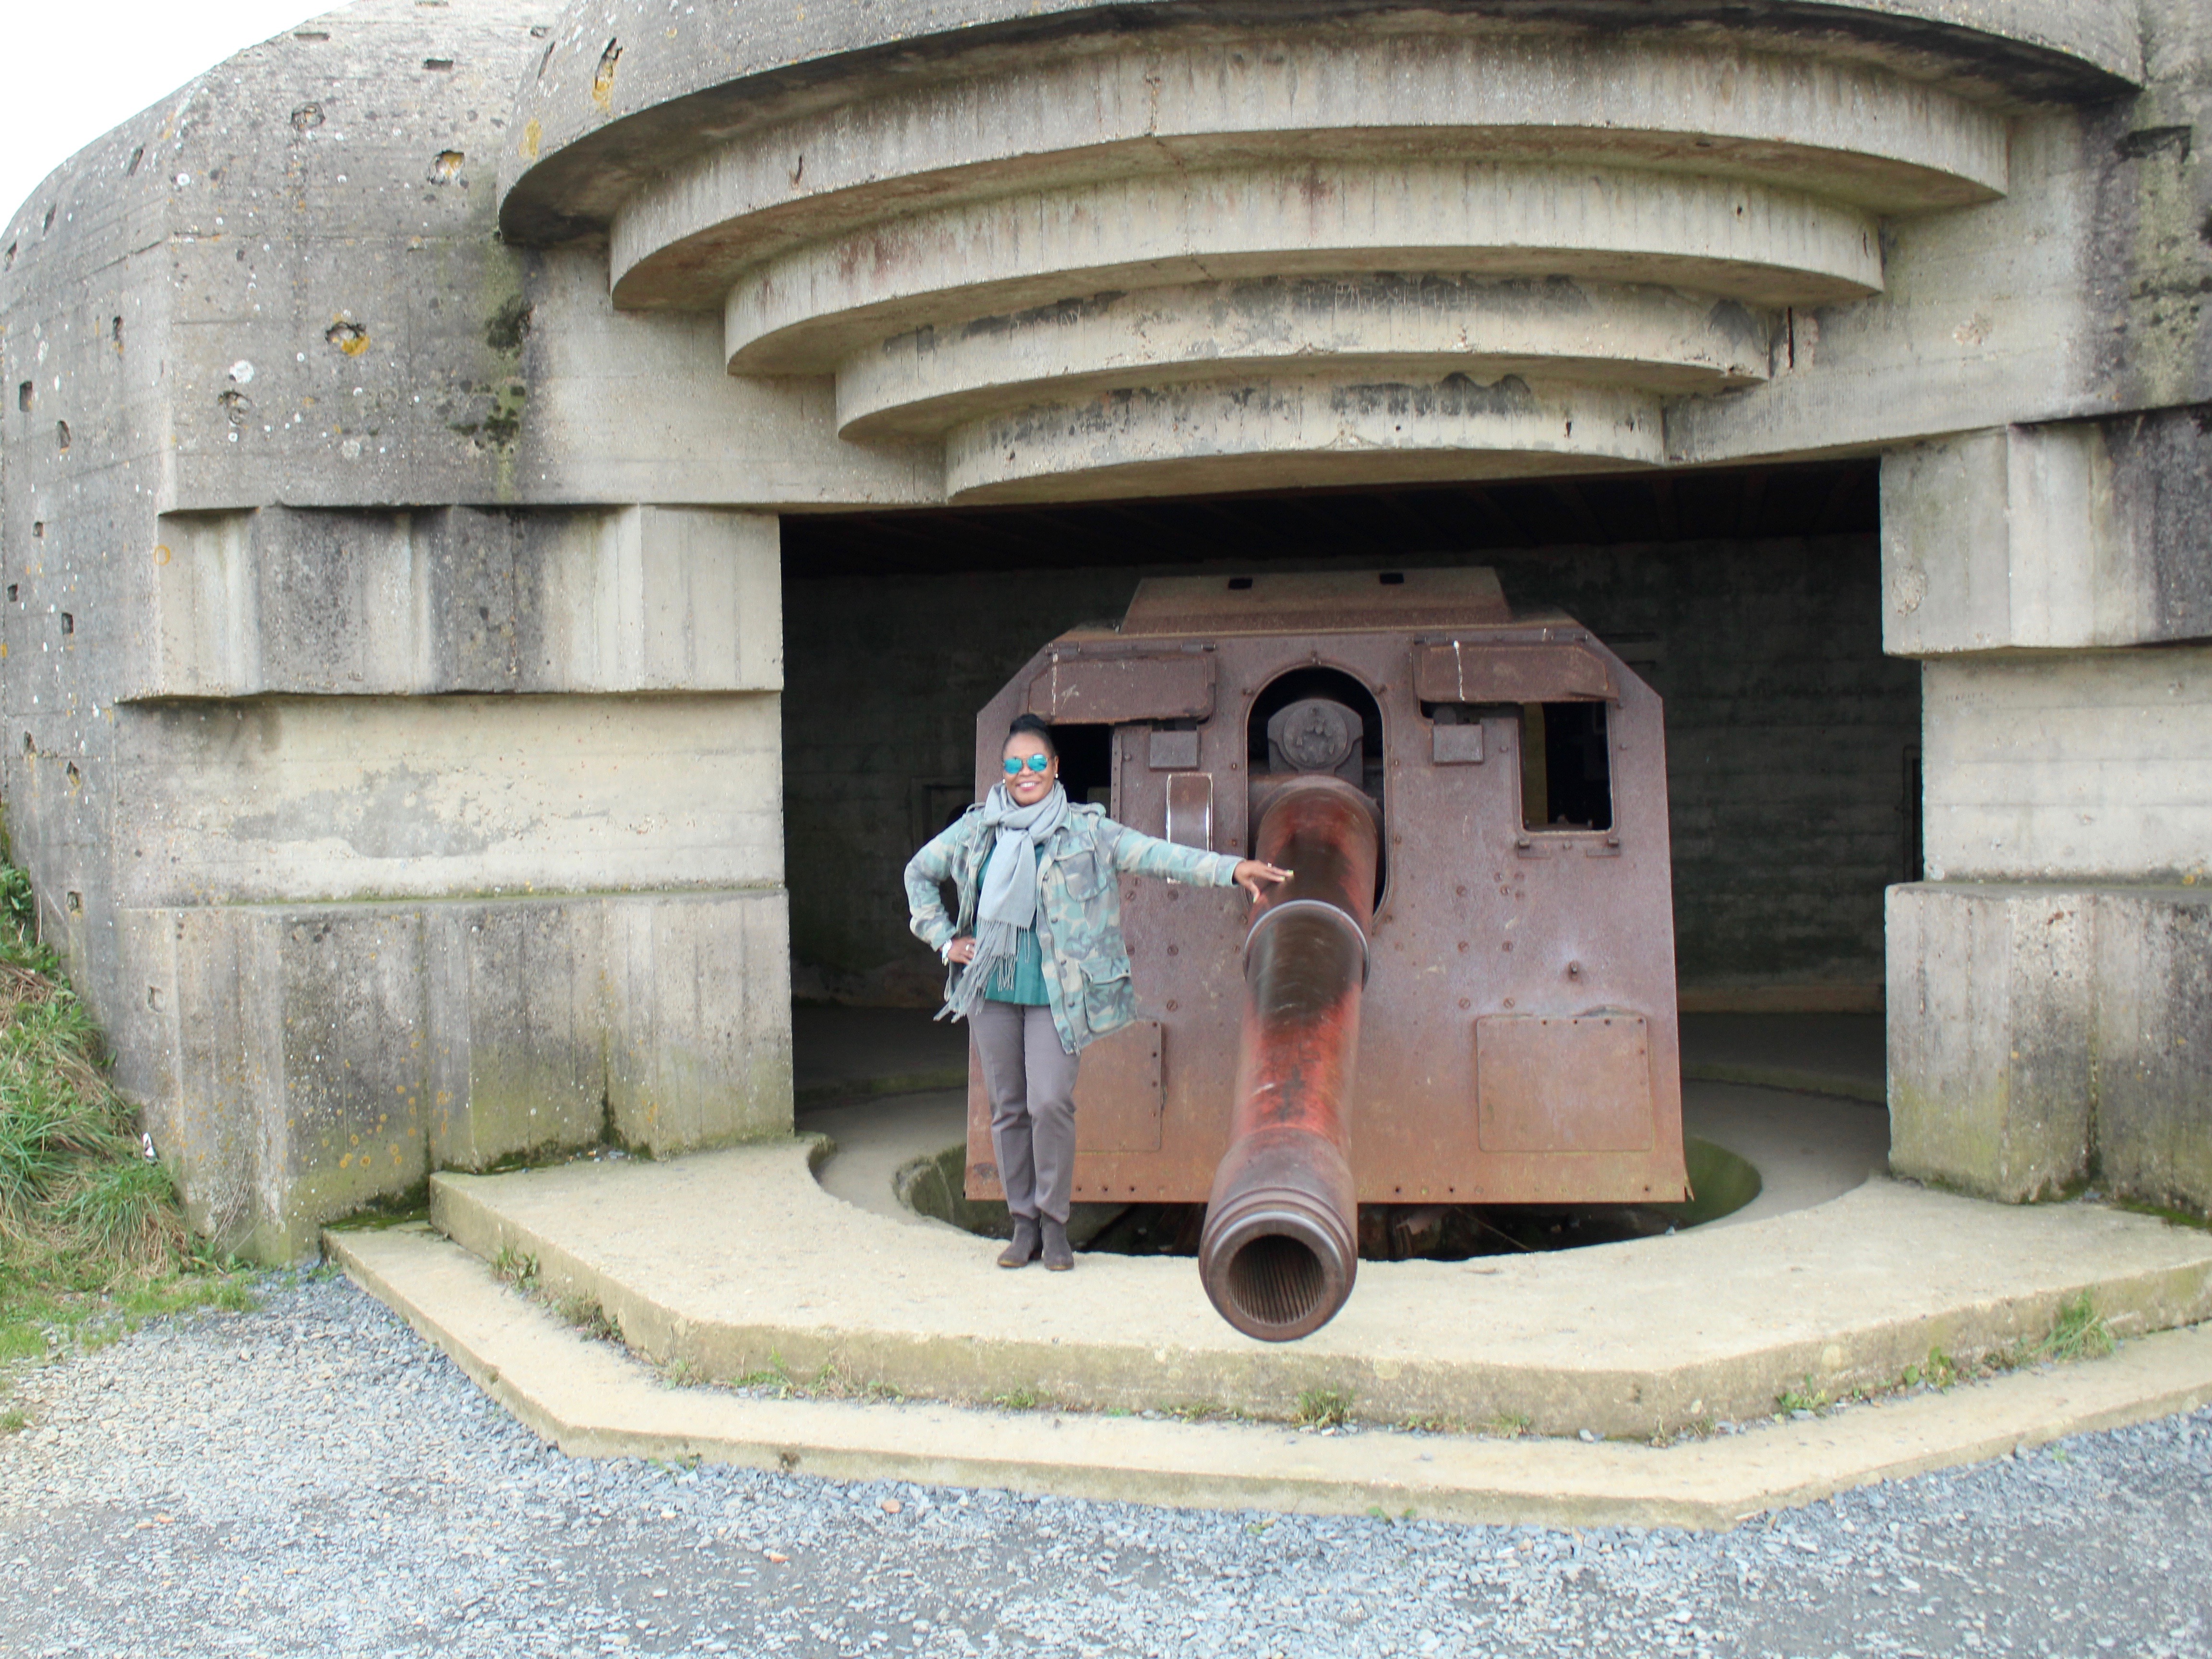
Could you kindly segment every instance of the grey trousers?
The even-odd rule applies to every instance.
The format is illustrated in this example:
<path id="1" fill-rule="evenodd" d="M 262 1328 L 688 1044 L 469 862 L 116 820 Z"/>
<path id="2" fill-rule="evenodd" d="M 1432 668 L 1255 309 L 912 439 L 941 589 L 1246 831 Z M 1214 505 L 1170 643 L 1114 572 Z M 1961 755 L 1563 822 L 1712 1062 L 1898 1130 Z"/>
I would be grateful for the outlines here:
<path id="1" fill-rule="evenodd" d="M 998 1167 L 1010 1210 L 1017 1217 L 1042 1213 L 1064 1224 L 1069 1215 L 1076 1144 L 1073 1097 L 1079 1060 L 1063 1048 L 1048 1006 L 1032 1006 L 984 1000 L 969 1014 L 992 1111 L 992 1131 Z"/>

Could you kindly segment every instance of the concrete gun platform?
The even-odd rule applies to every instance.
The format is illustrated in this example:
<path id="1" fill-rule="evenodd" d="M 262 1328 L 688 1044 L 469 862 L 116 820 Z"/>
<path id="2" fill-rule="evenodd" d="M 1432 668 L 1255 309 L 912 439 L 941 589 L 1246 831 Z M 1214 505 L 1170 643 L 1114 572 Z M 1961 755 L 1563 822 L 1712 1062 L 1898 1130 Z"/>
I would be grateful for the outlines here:
<path id="1" fill-rule="evenodd" d="M 1883 1178 L 1884 1114 L 1853 1101 L 1706 1081 L 1686 1093 L 1690 1127 L 1758 1164 L 1766 1188 L 1736 1216 L 1680 1234 L 1580 1249 L 1446 1262 L 1363 1263 L 1351 1305 L 1322 1332 L 1291 1346 L 1251 1341 L 1217 1318 L 1188 1260 L 1086 1254 L 1071 1275 L 995 1269 L 995 1244 L 904 1211 L 890 1191 L 898 1165 L 959 1139 L 963 1100 L 953 1090 L 868 1098 L 859 1067 L 801 1115 L 811 1135 L 661 1163 L 616 1160 L 432 1182 L 432 1227 L 331 1234 L 331 1253 L 548 1436 L 578 1451 L 640 1450 L 1173 1502 L 1401 1509 L 1480 1518 L 1725 1522 L 1760 1507 L 2212 1399 L 2212 1333 L 2127 1340 L 2121 1356 L 1703 1440 L 1714 1423 L 1768 1423 L 1784 1392 L 1833 1399 L 1893 1389 L 1936 1349 L 1955 1362 L 2033 1346 L 2085 1294 L 2114 1334 L 2130 1340 L 2212 1319 L 2212 1235 L 2087 1202 L 2014 1209 Z M 1341 1398 L 1365 1431 L 1332 1440 L 1285 1427 L 1320 1390 Z M 632 1353 L 583 1337 L 546 1307 L 609 1322 Z M 912 1048 L 886 1036 L 873 1052 L 912 1076 Z M 489 1263 L 528 1278 L 534 1300 L 493 1276 Z"/>
<path id="2" fill-rule="evenodd" d="M 433 1182 L 432 1224 L 481 1260 L 532 1262 L 538 1285 L 556 1301 L 598 1305 L 646 1358 L 702 1381 L 835 1376 L 843 1387 L 959 1401 L 1030 1399 L 1087 1410 L 1208 1409 L 1287 1421 L 1316 1389 L 1348 1395 L 1355 1415 L 1374 1423 L 1522 1424 L 1540 1433 L 1649 1438 L 1700 1422 L 1765 1417 L 1784 1390 L 1841 1395 L 1891 1386 L 1936 1348 L 1960 1361 L 2045 1335 L 2066 1304 L 2086 1292 L 2117 1333 L 2140 1334 L 2212 1318 L 2212 1235 L 2090 1205 L 2011 1209 L 1877 1179 L 1826 1204 L 1759 1221 L 1592 1249 L 1454 1262 L 1364 1263 L 1352 1304 L 1327 1328 L 1296 1345 L 1268 1346 L 1239 1335 L 1218 1318 L 1187 1260 L 1090 1255 L 1067 1276 L 995 1269 L 995 1243 L 857 1209 L 825 1192 L 811 1173 L 824 1143 L 799 1140 L 654 1163 L 586 1164 L 492 1177 L 440 1176 Z"/>

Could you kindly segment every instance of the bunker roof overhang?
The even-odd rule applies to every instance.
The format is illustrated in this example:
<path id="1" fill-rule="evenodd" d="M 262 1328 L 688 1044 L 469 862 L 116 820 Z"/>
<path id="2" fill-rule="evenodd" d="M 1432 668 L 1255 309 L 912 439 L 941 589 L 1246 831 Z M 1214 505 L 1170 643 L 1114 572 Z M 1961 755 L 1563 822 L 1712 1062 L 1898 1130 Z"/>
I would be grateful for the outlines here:
<path id="1" fill-rule="evenodd" d="M 1411 7 L 1380 0 L 1142 0 L 1113 6 L 907 0 L 835 11 L 588 0 L 568 10 L 520 91 L 501 216 L 510 242 L 606 241 L 613 300 L 623 309 L 720 311 L 731 373 L 836 377 L 838 428 L 849 441 L 937 447 L 948 498 L 983 501 L 1632 467 L 1662 461 L 1666 401 L 1765 380 L 1783 313 L 1865 298 L 1882 289 L 1880 220 L 1989 202 L 2006 191 L 2010 117 L 2032 105 L 2124 93 L 2141 72 L 2132 7 L 2076 0 L 1884 0 L 1853 5 L 1792 0 L 1494 0 Z"/>

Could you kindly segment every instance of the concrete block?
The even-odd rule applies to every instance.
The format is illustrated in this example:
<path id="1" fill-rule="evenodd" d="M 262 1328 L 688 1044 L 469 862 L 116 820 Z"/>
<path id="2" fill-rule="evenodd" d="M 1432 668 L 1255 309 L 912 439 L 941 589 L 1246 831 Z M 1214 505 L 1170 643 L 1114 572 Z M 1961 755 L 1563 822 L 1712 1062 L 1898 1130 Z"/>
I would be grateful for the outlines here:
<path id="1" fill-rule="evenodd" d="M 587 245 L 533 254 L 526 281 L 532 325 L 520 359 L 530 388 L 527 416 L 520 424 L 507 478 L 515 501 L 593 505 L 608 501 L 773 506 L 783 504 L 924 505 L 942 501 L 941 459 L 933 443 L 893 442 L 864 449 L 838 438 L 833 381 L 828 374 L 774 379 L 737 377 L 726 373 L 719 314 L 617 312 L 610 299 L 605 249 Z"/>
<path id="2" fill-rule="evenodd" d="M 2004 657 L 1962 656 L 1929 660 L 1923 667 L 1924 840 L 1927 875 L 1933 880 L 2184 882 L 2212 874 L 2212 646 Z"/>
<path id="3" fill-rule="evenodd" d="M 2094 1180 L 2112 1195 L 2212 1218 L 2212 890 L 2190 887 L 2055 887 L 1920 884 L 1890 890 L 1889 1085 L 1894 1170 L 2014 1202 L 2050 1196 Z"/>
<path id="4" fill-rule="evenodd" d="M 143 907 L 222 902 L 781 885 L 780 701 L 773 693 L 660 696 L 264 697 L 236 702 L 126 704 L 116 721 L 116 787 L 135 809 L 117 828 L 115 859 L 122 902 Z"/>
<path id="5" fill-rule="evenodd" d="M 630 899 L 609 907 L 606 951 L 609 1122 L 614 1138 L 659 1156 L 727 1141 L 789 1133 L 793 1123 L 788 906 L 783 891 L 769 894 L 672 893 Z"/>
<path id="6" fill-rule="evenodd" d="M 2212 890 L 2106 890 L 2098 896 L 2096 969 L 2098 1079 L 2096 1140 L 2102 1179 L 2112 1191 L 2152 1204 L 2212 1218 Z"/>
<path id="7" fill-rule="evenodd" d="M 792 1107 L 786 902 L 781 889 L 648 896 L 606 895 L 429 904 L 216 906 L 123 911 L 129 969 L 143 993 L 127 1024 L 148 1121 L 197 1226 L 222 1244 L 273 1262 L 308 1253 L 322 1223 L 372 1204 L 411 1202 L 433 1170 L 483 1170 L 512 1158 L 557 1155 L 605 1143 L 665 1156 L 790 1132 Z"/>
<path id="8" fill-rule="evenodd" d="M 780 562 L 776 520 L 770 515 L 631 507 L 599 513 L 493 514 L 465 508 L 389 514 L 264 508 L 246 513 L 165 514 L 151 557 L 139 561 L 145 622 L 130 638 L 118 700 L 248 697 L 269 693 L 380 695 L 494 691 L 762 691 L 781 686 Z"/>
<path id="9" fill-rule="evenodd" d="M 2025 888 L 1916 885 L 1893 887 L 1888 897 L 1888 1085 L 1893 1172 L 2014 1203 L 2055 1196 L 2087 1179 L 2090 1167 L 2096 1056 L 2094 1008 L 2088 992 L 2095 963 L 2092 901 L 2085 895 Z"/>
<path id="10" fill-rule="evenodd" d="M 430 1013 L 428 1159 L 433 1168 L 483 1170 L 507 1158 L 550 1154 L 599 1142 L 607 1133 L 607 1071 L 604 1028 L 606 906 L 603 900 L 567 898 L 491 904 L 440 904 L 423 908 L 425 986 Z"/>
<path id="11" fill-rule="evenodd" d="M 1882 486 L 1886 650 L 1914 657 L 2004 649 L 2074 649 L 2199 638 L 2212 633 L 2212 565 L 2202 552 L 2212 531 L 2212 425 L 2198 410 L 2161 410 L 2122 420 L 1990 429 L 1911 447 L 1884 456 Z"/>

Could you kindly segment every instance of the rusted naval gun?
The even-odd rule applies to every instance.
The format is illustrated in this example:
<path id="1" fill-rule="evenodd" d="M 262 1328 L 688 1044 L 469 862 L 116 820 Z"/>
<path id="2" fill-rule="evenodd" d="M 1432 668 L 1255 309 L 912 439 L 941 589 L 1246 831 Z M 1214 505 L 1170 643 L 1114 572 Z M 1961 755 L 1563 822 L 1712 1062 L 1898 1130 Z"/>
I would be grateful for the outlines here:
<path id="1" fill-rule="evenodd" d="M 1104 805 L 1116 820 L 1177 843 L 1267 860 L 1296 873 L 1254 908 L 1240 892 L 1123 880 L 1125 927 L 1141 1018 L 1085 1050 L 1078 1090 L 1078 1202 L 1206 1204 L 1199 1267 L 1207 1294 L 1229 1323 L 1261 1340 L 1294 1340 L 1326 1324 L 1351 1295 L 1359 1255 L 1358 1206 L 1651 1205 L 1685 1198 L 1665 764 L 1661 699 L 1587 629 L 1561 614 L 1515 614 L 1487 568 L 1157 578 L 1143 581 L 1120 625 L 1070 631 L 1038 653 L 978 716 L 978 784 L 994 781 L 1007 723 L 1025 709 L 1054 723 L 1070 796 Z M 981 1069 L 971 1051 L 967 1193 L 1000 1198 Z"/>

